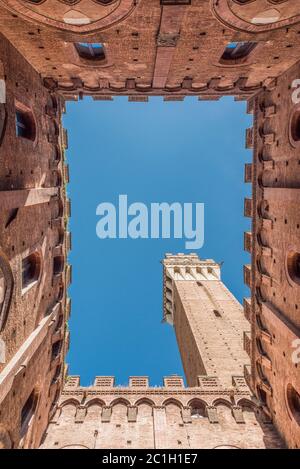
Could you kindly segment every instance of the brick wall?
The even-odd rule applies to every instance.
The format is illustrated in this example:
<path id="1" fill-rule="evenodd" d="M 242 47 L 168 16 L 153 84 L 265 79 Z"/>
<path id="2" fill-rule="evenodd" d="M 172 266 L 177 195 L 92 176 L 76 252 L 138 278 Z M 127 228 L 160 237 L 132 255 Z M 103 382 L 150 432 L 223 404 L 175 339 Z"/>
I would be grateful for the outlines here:
<path id="1" fill-rule="evenodd" d="M 104 448 L 108 449 L 143 448 L 171 448 L 212 448 L 223 446 L 246 448 L 274 448 L 282 446 L 282 442 L 271 424 L 266 422 L 264 416 L 252 402 L 248 390 L 236 386 L 234 393 L 218 388 L 213 392 L 200 386 L 190 388 L 166 386 L 159 388 L 128 386 L 130 387 L 80 387 L 79 382 L 71 388 L 67 385 L 61 397 L 57 411 L 50 423 L 41 447 L 54 449 L 65 448 Z M 167 382 L 173 382 L 175 377 L 166 377 Z"/>
<path id="2" fill-rule="evenodd" d="M 3 121 L 0 149 L 0 266 L 3 298 L 1 302 L 0 319 L 1 328 L 0 333 L 1 346 L 0 369 L 0 410 L 4 436 L 0 442 L 2 446 L 26 447 L 37 446 L 48 421 L 49 410 L 53 411 L 60 387 L 64 369 L 63 365 L 65 324 L 65 294 L 64 265 L 66 260 L 64 206 L 65 201 L 63 168 L 64 162 L 60 127 L 61 99 L 44 87 L 39 75 L 2 35 L 0 49 L 6 94 L 1 105 Z M 33 392 L 31 420 L 21 426 L 22 411 Z M 22 110 L 21 125 L 33 132 L 18 137 L 16 127 L 16 112 Z M 55 259 L 64 259 L 60 266 L 61 272 L 55 272 Z M 55 342 L 62 344 L 57 349 L 57 356 L 52 357 L 52 348 Z"/>

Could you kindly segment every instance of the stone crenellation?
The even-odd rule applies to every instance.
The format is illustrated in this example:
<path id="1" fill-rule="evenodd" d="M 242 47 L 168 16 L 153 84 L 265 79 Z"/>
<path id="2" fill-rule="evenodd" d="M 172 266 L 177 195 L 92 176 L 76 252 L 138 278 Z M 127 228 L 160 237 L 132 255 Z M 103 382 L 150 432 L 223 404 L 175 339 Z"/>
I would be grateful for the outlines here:
<path id="1" fill-rule="evenodd" d="M 153 387 L 149 384 L 149 376 L 130 376 L 127 385 L 123 384 L 116 384 L 115 376 L 96 376 L 93 383 L 89 386 L 84 387 L 85 389 L 104 388 L 102 389 L 111 388 L 145 388 L 149 389 L 174 388 L 174 387 L 187 389 L 184 383 L 184 378 L 178 375 L 172 375 L 163 377 L 163 385 L 161 386 L 157 385 Z M 196 387 L 203 388 L 209 387 L 219 389 L 224 389 L 218 378 L 213 376 L 202 375 L 197 377 L 197 383 Z M 81 388 L 80 380 L 80 376 L 76 375 L 68 375 L 65 383 L 64 390 Z M 232 388 L 239 388 L 247 386 L 243 376 L 232 376 Z"/>

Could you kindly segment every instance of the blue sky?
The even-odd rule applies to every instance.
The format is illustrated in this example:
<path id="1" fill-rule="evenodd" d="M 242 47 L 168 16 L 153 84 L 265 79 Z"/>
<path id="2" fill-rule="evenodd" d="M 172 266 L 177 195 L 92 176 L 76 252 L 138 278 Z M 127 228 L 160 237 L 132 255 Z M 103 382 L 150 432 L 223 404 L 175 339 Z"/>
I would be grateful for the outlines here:
<path id="1" fill-rule="evenodd" d="M 182 102 L 165 102 L 160 98 L 151 98 L 148 103 L 129 103 L 126 98 L 120 97 L 111 102 L 98 102 L 88 98 L 76 103 L 68 103 L 64 123 L 69 136 L 68 162 L 70 166 L 70 181 L 68 193 L 72 203 L 70 226 L 72 233 L 72 249 L 69 258 L 73 268 L 73 281 L 69 292 L 72 299 L 72 312 L 70 321 L 71 345 L 67 359 L 70 374 L 81 374 L 81 385 L 90 385 L 96 375 L 115 375 L 118 384 L 127 384 L 129 375 L 149 375 L 151 385 L 160 385 L 164 376 L 171 374 L 184 375 L 173 329 L 162 323 L 162 267 L 160 262 L 166 252 L 186 252 L 184 239 L 112 239 L 100 240 L 96 235 L 96 225 L 99 218 L 96 214 L 96 206 L 103 201 L 117 204 L 119 194 L 127 194 L 129 203 L 142 202 L 150 206 L 150 202 L 203 202 L 205 206 L 205 245 L 197 252 L 200 257 L 224 261 L 221 278 L 239 301 L 250 293 L 243 283 L 243 264 L 249 262 L 249 255 L 243 251 L 243 232 L 249 229 L 249 220 L 243 217 L 243 200 L 250 192 L 250 187 L 244 183 L 244 164 L 250 160 L 252 154 L 244 148 L 245 129 L 251 125 L 251 117 L 246 114 L 246 104 L 226 97 L 217 102 L 204 102 L 189 97 Z"/>

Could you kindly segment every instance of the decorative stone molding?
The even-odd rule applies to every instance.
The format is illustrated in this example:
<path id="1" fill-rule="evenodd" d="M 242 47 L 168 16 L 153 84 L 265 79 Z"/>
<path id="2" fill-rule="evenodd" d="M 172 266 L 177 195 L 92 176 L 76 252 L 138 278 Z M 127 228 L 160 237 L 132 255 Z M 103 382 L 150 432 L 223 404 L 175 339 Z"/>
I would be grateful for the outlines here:
<path id="1" fill-rule="evenodd" d="M 229 0 L 211 0 L 211 10 L 218 20 L 225 25 L 236 30 L 252 33 L 259 33 L 266 32 L 277 29 L 290 27 L 300 22 L 300 16 L 298 12 L 292 16 L 282 19 L 279 18 L 283 13 L 285 8 L 289 8 L 292 4 L 293 0 L 290 0 L 289 5 L 280 7 L 280 4 L 276 3 L 276 10 L 270 3 L 270 8 L 263 7 L 262 2 L 257 2 L 256 11 L 252 17 L 251 21 L 247 20 L 241 16 L 242 8 L 245 8 L 245 5 L 239 5 Z M 266 14 L 270 11 L 270 17 L 264 19 L 262 13 Z M 272 10 L 274 12 L 272 18 L 271 14 Z M 275 11 L 278 14 L 275 16 Z M 257 8 L 263 8 L 261 10 Z"/>
<path id="2" fill-rule="evenodd" d="M 130 16 L 137 6 L 136 0 L 120 0 L 112 5 L 109 12 L 105 6 L 98 5 L 99 16 L 97 20 L 93 20 L 80 10 L 80 4 L 76 5 L 76 9 L 67 11 L 61 5 L 61 16 L 59 17 L 58 5 L 54 6 L 56 15 L 50 14 L 44 1 L 41 5 L 35 5 L 17 0 L 0 0 L 0 5 L 7 9 L 13 14 L 17 14 L 25 19 L 37 24 L 42 24 L 46 26 L 60 30 L 76 33 L 91 33 L 101 31 L 120 23 Z"/>

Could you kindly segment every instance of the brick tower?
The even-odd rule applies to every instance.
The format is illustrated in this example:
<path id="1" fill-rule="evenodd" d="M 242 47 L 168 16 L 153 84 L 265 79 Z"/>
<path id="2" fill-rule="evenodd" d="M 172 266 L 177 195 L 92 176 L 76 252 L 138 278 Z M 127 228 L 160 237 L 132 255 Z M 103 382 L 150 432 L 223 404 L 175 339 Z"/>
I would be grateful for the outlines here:
<path id="1" fill-rule="evenodd" d="M 243 376 L 243 367 L 249 363 L 249 358 L 243 348 L 243 334 L 248 332 L 249 325 L 243 315 L 242 307 L 222 282 L 220 276 L 220 266 L 212 260 L 200 260 L 197 255 L 174 255 L 167 254 L 163 262 L 164 266 L 164 319 L 168 322 L 174 324 L 175 331 L 188 386 L 196 386 L 198 375 L 205 375 L 217 378 L 222 385 L 227 387 L 231 386 L 233 376 Z"/>
<path id="2" fill-rule="evenodd" d="M 225 427 L 220 401 L 241 421 L 236 404 L 246 416 L 244 397 L 249 396 L 246 407 L 269 416 L 289 448 L 300 448 L 300 314 L 300 218 L 299 214 L 300 188 L 299 156 L 300 142 L 300 40 L 299 2 L 292 0 L 80 0 L 74 2 L 65 0 L 0 0 L 0 417 L 0 448 L 38 448 L 47 427 L 46 446 L 55 447 L 76 444 L 77 424 L 92 419 L 91 429 L 102 431 L 93 421 L 101 413 L 104 426 L 112 416 L 138 427 L 132 420 L 136 405 L 138 420 L 144 418 L 155 440 L 143 440 L 132 435 L 121 442 L 113 432 L 113 441 L 125 445 L 164 447 L 180 445 L 263 447 L 274 443 L 265 444 L 266 426 L 258 427 L 250 418 L 253 438 L 244 433 L 243 441 L 229 416 Z M 252 162 L 246 163 L 245 182 L 252 184 L 252 199 L 245 199 L 245 216 L 252 218 L 251 231 L 245 232 L 244 247 L 251 255 L 251 264 L 244 267 L 244 280 L 251 290 L 250 298 L 244 300 L 244 314 L 249 323 L 246 327 L 238 304 L 220 280 L 219 266 L 211 261 L 201 261 L 194 256 L 167 256 L 164 262 L 165 319 L 174 325 L 189 387 L 183 390 L 177 387 L 180 380 L 172 378 L 160 389 L 143 387 L 141 378 L 125 389 L 115 389 L 109 379 L 101 379 L 87 391 L 71 378 L 62 392 L 65 373 L 64 356 L 69 344 L 68 320 L 71 304 L 66 291 L 73 275 L 66 258 L 72 243 L 67 222 L 70 215 L 70 201 L 65 197 L 69 173 L 64 156 L 68 136 L 60 123 L 65 101 L 80 99 L 89 95 L 95 100 L 111 101 L 116 96 L 127 96 L 130 102 L 145 102 L 155 95 L 167 101 L 180 101 L 192 96 L 200 100 L 217 100 L 224 96 L 247 101 L 248 112 L 253 114 L 253 127 L 247 131 L 246 147 L 253 150 Z M 195 408 L 192 398 L 202 399 L 208 421 L 194 420 L 188 431 L 189 441 L 172 428 L 170 440 L 165 440 L 169 422 L 188 425 Z M 81 444 L 91 448 L 112 441 L 112 437 L 91 440 L 87 432 Z M 210 424 L 217 420 L 216 406 L 224 439 Z M 137 387 L 144 401 L 134 400 Z M 90 406 L 93 395 L 98 395 L 97 404 Z M 74 438 L 66 426 L 74 424 Z M 55 438 L 60 427 L 65 438 Z M 242 335 L 247 359 L 241 348 Z M 114 400 L 123 396 L 122 405 Z M 244 379 L 240 374 L 244 364 Z"/>

